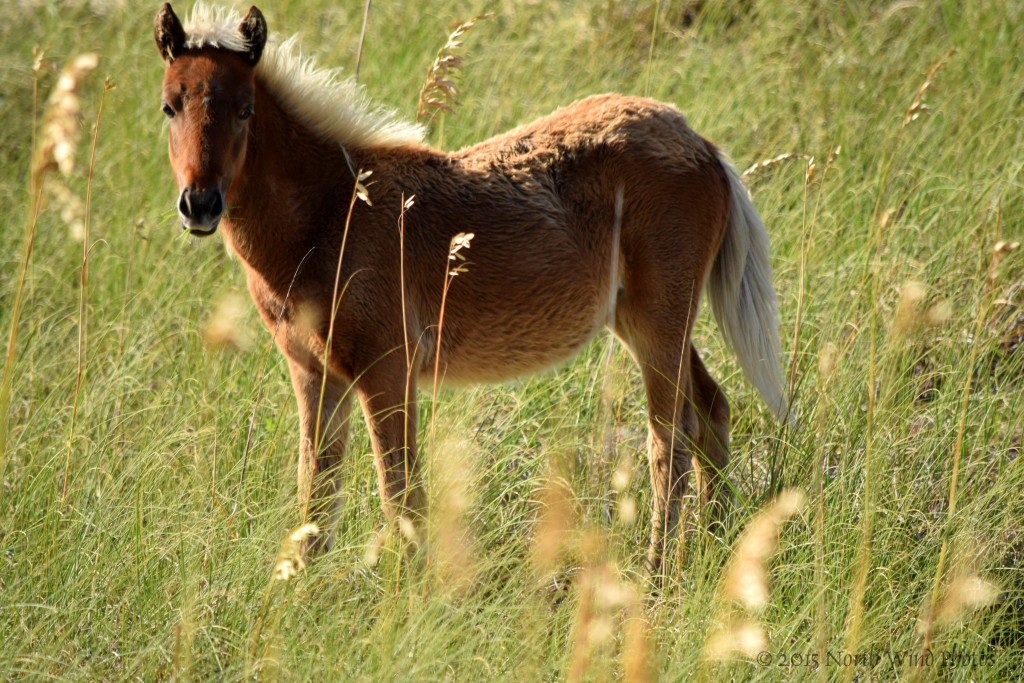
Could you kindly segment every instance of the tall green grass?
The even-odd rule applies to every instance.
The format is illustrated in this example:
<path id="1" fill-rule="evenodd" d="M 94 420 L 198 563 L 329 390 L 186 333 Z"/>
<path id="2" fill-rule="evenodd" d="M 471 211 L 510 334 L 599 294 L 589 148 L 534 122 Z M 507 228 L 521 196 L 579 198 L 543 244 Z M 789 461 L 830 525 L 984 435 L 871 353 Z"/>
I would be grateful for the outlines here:
<path id="1" fill-rule="evenodd" d="M 752 2 L 452 3 L 395 1 L 371 5 L 359 77 L 376 99 L 413 117 L 422 79 L 454 21 L 491 11 L 465 38 L 460 104 L 443 124 L 446 148 L 469 144 L 593 92 L 644 93 L 679 105 L 698 132 L 727 150 L 741 167 L 788 152 L 815 157 L 811 178 L 804 157 L 751 175 L 755 201 L 769 228 L 799 426 L 778 427 L 744 382 L 708 315 L 698 322 L 695 342 L 730 396 L 737 512 L 723 538 L 691 530 L 677 549 L 667 586 L 653 593 L 643 577 L 648 502 L 642 386 L 624 350 L 602 336 L 569 365 L 513 384 L 440 392 L 434 414 L 437 452 L 424 452 L 431 497 L 458 522 L 461 579 L 442 564 L 410 572 L 395 538 L 377 538 L 383 524 L 365 427 L 354 424 L 337 546 L 286 583 L 271 578 L 282 541 L 299 521 L 295 490 L 297 421 L 286 370 L 252 312 L 240 322 L 260 342 L 247 351 L 209 351 L 199 332 L 224 293 L 245 290 L 241 270 L 214 241 L 184 242 L 178 235 L 158 97 L 162 67 L 150 34 L 156 3 L 83 2 L 5 4 L 0 13 L 0 331 L 8 332 L 32 201 L 33 45 L 45 49 L 38 106 L 53 88 L 62 64 L 86 50 L 100 54 L 100 68 L 84 83 L 79 173 L 61 182 L 82 199 L 92 179 L 87 289 L 79 312 L 83 251 L 51 200 L 39 213 L 13 362 L 2 369 L 12 386 L 6 447 L 0 471 L 0 674 L 6 679 L 93 679 L 612 680 L 1016 680 L 1024 678 L 1024 467 L 1020 458 L 1022 359 L 1003 343 L 1021 323 L 1024 256 L 1011 251 L 992 272 L 993 245 L 1024 233 L 1022 7 L 1018 2 Z M 779 530 L 765 606 L 748 610 L 725 587 L 734 545 L 750 518 L 785 487 L 804 490 L 808 503 Z M 365 4 L 294 0 L 263 7 L 275 35 L 296 33 L 323 64 L 354 68 Z M 766 658 L 707 659 L 709 640 L 735 614 L 764 630 Z M 929 108 L 903 123 L 930 70 L 951 48 L 957 49 L 922 98 Z M 536 561 L 538 537 L 556 533 L 554 568 Z M 111 79 L 91 170 L 87 151 L 108 75 Z M 927 646 L 935 661 L 919 669 L 893 659 L 920 655 Z M 76 398 L 80 322 L 84 321 L 83 382 Z M 863 656 L 852 668 L 833 663 L 848 653 Z M 636 501 L 636 520 L 620 513 L 626 500 Z"/>

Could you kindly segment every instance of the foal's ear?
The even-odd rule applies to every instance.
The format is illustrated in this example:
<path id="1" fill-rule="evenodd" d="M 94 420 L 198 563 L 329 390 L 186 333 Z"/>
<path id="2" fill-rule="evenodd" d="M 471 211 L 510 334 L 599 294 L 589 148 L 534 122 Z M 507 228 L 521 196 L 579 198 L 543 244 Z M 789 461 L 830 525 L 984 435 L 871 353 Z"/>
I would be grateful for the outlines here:
<path id="1" fill-rule="evenodd" d="M 267 40 L 267 25 L 263 14 L 256 6 L 252 6 L 239 27 L 239 31 L 246 40 L 248 47 L 248 56 L 251 64 L 256 65 L 259 61 Z"/>
<path id="2" fill-rule="evenodd" d="M 163 59 L 169 63 L 173 61 L 183 48 L 186 40 L 185 32 L 179 20 L 169 3 L 165 3 L 156 15 L 154 22 L 154 35 L 157 46 Z"/>

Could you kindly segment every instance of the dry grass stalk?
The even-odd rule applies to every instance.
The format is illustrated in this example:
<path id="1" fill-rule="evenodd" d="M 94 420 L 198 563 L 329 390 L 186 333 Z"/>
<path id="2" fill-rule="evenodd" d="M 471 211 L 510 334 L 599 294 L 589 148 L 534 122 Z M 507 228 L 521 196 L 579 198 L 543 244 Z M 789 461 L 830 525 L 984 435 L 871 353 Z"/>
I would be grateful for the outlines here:
<path id="1" fill-rule="evenodd" d="M 658 31 L 658 27 L 661 10 L 661 0 L 655 0 L 654 13 L 649 43 L 645 74 L 644 97 L 650 97 L 650 83 L 651 73 L 653 66 L 653 60 L 655 45 L 655 41 Z"/>
<path id="2" fill-rule="evenodd" d="M 806 286 L 809 257 L 815 241 L 817 221 L 824 193 L 825 178 L 842 151 L 840 145 L 830 149 L 822 172 L 812 213 L 808 221 L 808 200 L 811 183 L 817 173 L 817 165 L 814 158 L 808 156 L 803 191 L 803 204 L 797 293 L 796 314 L 793 327 L 792 358 L 799 358 L 804 355 L 800 349 L 800 343 L 806 294 Z M 796 399 L 797 379 L 801 363 L 795 362 L 791 364 L 788 383 L 788 404 L 793 405 Z"/>
<path id="3" fill-rule="evenodd" d="M 85 206 L 81 199 L 75 194 L 64 183 L 53 183 L 47 186 L 47 192 L 62 220 L 68 228 L 71 238 L 78 243 L 85 240 Z"/>
<path id="4" fill-rule="evenodd" d="M 252 344 L 251 336 L 243 323 L 248 309 L 246 299 L 237 292 L 231 292 L 221 296 L 216 305 L 213 313 L 202 326 L 202 339 L 207 348 L 215 350 L 221 350 L 225 349 L 243 351 L 248 350 Z"/>
<path id="5" fill-rule="evenodd" d="M 937 624 L 944 626 L 950 625 L 967 616 L 972 612 L 994 603 L 998 597 L 999 591 L 997 586 L 973 573 L 965 573 L 953 578 L 946 590 L 935 617 Z"/>
<path id="6" fill-rule="evenodd" d="M 463 592 L 472 585 L 475 577 L 475 555 L 466 517 L 472 498 L 473 485 L 468 454 L 470 446 L 468 442 L 442 442 L 438 449 L 432 453 L 432 480 L 438 483 L 439 489 L 431 508 L 430 522 L 432 526 L 431 553 L 439 584 L 445 592 Z"/>
<path id="7" fill-rule="evenodd" d="M 88 289 L 88 266 L 90 243 L 89 222 L 97 142 L 107 93 L 113 89 L 112 79 L 106 78 L 94 126 L 87 175 L 86 200 L 82 210 L 81 234 L 77 237 L 72 226 L 72 236 L 82 242 L 82 265 L 81 269 L 78 326 L 78 345 L 76 382 L 64 475 L 62 491 L 62 501 L 66 498 L 70 473 L 70 467 L 80 398 L 85 379 L 86 369 L 85 363 L 86 345 L 87 310 L 86 305 Z"/>
<path id="8" fill-rule="evenodd" d="M 908 281 L 902 287 L 896 308 L 890 326 L 890 333 L 895 337 L 909 337 L 925 328 L 932 327 L 938 327 L 946 323 L 953 313 L 951 304 L 945 301 L 940 301 L 925 310 L 921 310 L 921 305 L 925 298 L 927 290 L 924 284 L 916 281 Z"/>
<path id="9" fill-rule="evenodd" d="M 818 368 L 819 377 L 822 383 L 827 382 L 832 376 L 836 368 L 838 359 L 838 348 L 833 342 L 826 342 L 822 347 L 819 357 Z"/>
<path id="10" fill-rule="evenodd" d="M 871 241 L 875 246 L 876 254 L 880 253 L 882 246 L 882 237 L 887 234 L 886 229 L 894 214 L 894 209 L 889 209 L 883 212 L 881 208 L 887 192 L 889 176 L 897 155 L 904 131 L 909 123 L 917 119 L 921 113 L 931 110 L 923 103 L 923 98 L 931 88 L 938 73 L 955 53 L 956 49 L 952 48 L 932 66 L 925 80 L 918 88 L 892 143 L 892 147 L 882 172 L 878 187 L 875 204 L 872 214 L 872 226 L 878 228 L 872 230 Z M 871 271 L 871 263 L 875 263 L 874 269 L 877 270 L 877 260 L 873 261 L 869 259 L 866 263 L 865 280 Z M 872 300 L 876 300 L 874 285 L 877 279 L 877 273 L 871 273 L 876 276 L 872 279 Z"/>
<path id="11" fill-rule="evenodd" d="M 810 156 L 807 160 L 807 163 L 805 173 L 805 184 L 810 184 L 816 174 L 818 168 L 814 157 Z"/>
<path id="12" fill-rule="evenodd" d="M 720 624 L 709 638 L 705 647 L 705 657 L 710 660 L 717 661 L 726 661 L 736 656 L 752 658 L 765 649 L 768 644 L 767 637 L 763 628 L 757 620 L 749 618 L 743 618 L 734 616 Z"/>
<path id="13" fill-rule="evenodd" d="M 946 581 L 937 580 L 919 626 L 919 631 L 922 636 L 922 660 L 932 651 L 937 637 L 944 631 L 958 622 L 969 617 L 973 612 L 995 603 L 999 596 L 1000 590 L 996 585 L 978 575 L 979 558 L 984 555 L 983 548 L 976 543 L 967 543 L 958 551 L 959 560 L 953 562 L 955 567 Z M 920 663 L 916 668 L 915 679 L 919 680 L 924 672 Z M 940 565 L 944 564 L 945 555 L 940 553 Z"/>
<path id="14" fill-rule="evenodd" d="M 551 478 L 545 484 L 540 495 L 540 516 L 531 558 L 534 568 L 543 578 L 555 570 L 566 548 L 571 531 L 575 524 L 575 514 L 572 503 L 571 492 L 567 482 L 560 478 Z"/>
<path id="15" fill-rule="evenodd" d="M 415 524 L 408 516 L 402 515 L 397 518 L 399 532 L 406 541 L 414 545 L 419 545 L 420 537 Z"/>
<path id="16" fill-rule="evenodd" d="M 808 180 L 813 173 L 811 169 L 813 162 L 813 157 L 805 153 L 783 153 L 771 158 L 760 161 L 750 166 L 740 174 L 745 179 L 751 180 L 762 173 L 791 160 L 798 159 L 804 159 L 808 161 Z"/>
<path id="17" fill-rule="evenodd" d="M 366 0 L 361 30 L 359 39 L 355 66 L 354 69 L 354 78 L 357 83 L 363 54 L 365 37 L 371 6 L 371 0 Z"/>
<path id="18" fill-rule="evenodd" d="M 972 398 L 976 373 L 967 372 L 961 396 L 959 415 L 956 437 L 953 443 L 946 508 L 946 535 L 940 547 L 932 589 L 923 630 L 922 661 L 931 650 L 933 643 L 933 616 L 943 611 L 938 605 L 946 569 L 947 556 L 951 546 L 949 531 L 957 512 L 960 469 L 964 455 L 968 424 L 968 411 Z M 990 281 L 986 287 L 989 291 L 989 305 L 978 305 L 973 333 L 974 339 L 979 339 L 985 326 L 985 318 L 992 305 L 995 293 Z M 971 346 L 966 363 L 967 368 L 975 368 L 983 345 L 975 342 Z M 924 670 L 919 664 L 915 676 L 919 680 Z M 976 558 L 979 553 L 973 552 L 969 557 Z M 970 575 L 973 571 L 960 573 Z"/>
<path id="19" fill-rule="evenodd" d="M 618 498 L 617 507 L 618 522 L 624 526 L 631 526 L 636 523 L 637 517 L 637 505 L 635 500 L 632 496 L 622 495 Z"/>
<path id="20" fill-rule="evenodd" d="M 31 149 L 36 150 L 38 90 L 38 85 L 45 68 L 45 50 L 38 45 L 33 45 L 33 63 L 32 67 L 33 81 L 32 122 L 32 144 Z"/>
<path id="21" fill-rule="evenodd" d="M 617 521 L 624 526 L 631 526 L 637 521 L 637 509 L 636 500 L 626 493 L 632 477 L 632 470 L 630 457 L 623 457 L 613 472 L 611 481 L 612 487 L 616 494 L 616 503 Z"/>
<path id="22" fill-rule="evenodd" d="M 579 595 L 575 620 L 575 631 L 572 646 L 570 665 L 566 678 L 570 683 L 582 680 L 588 667 L 591 644 L 590 628 L 593 617 L 593 586 L 594 578 L 592 572 L 584 570 L 579 580 L 578 589 Z"/>
<path id="23" fill-rule="evenodd" d="M 419 94 L 417 113 L 417 121 L 431 120 L 440 113 L 453 113 L 458 101 L 459 90 L 454 79 L 462 67 L 463 57 L 455 52 L 464 45 L 460 39 L 480 20 L 490 17 L 492 14 L 481 14 L 456 25 L 442 48 L 438 51 L 434 61 L 428 70 L 426 79 Z"/>
<path id="24" fill-rule="evenodd" d="M 904 127 L 911 122 L 917 120 L 922 113 L 926 113 L 931 111 L 930 107 L 924 103 L 924 98 L 927 93 L 932 87 L 936 76 L 956 52 L 956 48 L 950 48 L 943 57 L 933 64 L 927 75 L 925 80 L 917 90 L 910 106 L 905 113 L 904 119 L 902 125 Z"/>
<path id="25" fill-rule="evenodd" d="M 307 566 L 305 554 L 312 541 L 320 532 L 319 527 L 313 523 L 305 523 L 292 531 L 282 542 L 281 548 L 275 561 L 272 577 L 264 593 L 262 604 L 249 638 L 249 648 L 243 678 L 247 680 L 253 678 L 252 671 L 256 671 L 260 680 L 264 679 L 277 680 L 280 673 L 278 666 L 282 656 L 282 646 L 279 630 L 283 609 L 272 609 L 272 597 L 275 593 L 274 588 L 280 582 L 287 583 Z M 256 654 L 263 639 L 264 630 L 270 622 L 267 643 L 260 654 Z"/>
<path id="26" fill-rule="evenodd" d="M 726 571 L 723 583 L 723 597 L 736 603 L 751 611 L 758 611 L 766 605 L 769 595 L 766 563 L 777 547 L 778 537 L 782 524 L 801 509 L 805 502 L 804 493 L 791 489 L 781 493 L 768 508 L 762 511 L 749 523 L 735 546 L 735 553 Z"/>
<path id="27" fill-rule="evenodd" d="M 826 433 L 830 402 L 828 395 L 830 384 L 838 365 L 840 353 L 838 347 L 832 342 L 827 342 L 822 345 L 818 361 L 817 403 L 815 407 L 813 424 L 816 438 L 819 445 L 813 473 L 813 489 L 817 498 L 815 509 L 814 569 L 816 594 L 815 607 L 816 633 L 816 648 L 820 660 L 824 660 L 829 640 L 829 630 L 827 614 L 825 526 L 826 522 L 825 505 L 825 474 L 831 460 L 825 446 L 828 442 Z"/>
<path id="28" fill-rule="evenodd" d="M 37 180 L 45 172 L 55 170 L 65 177 L 71 176 L 76 167 L 77 146 L 81 136 L 81 104 L 79 92 L 84 79 L 98 66 L 99 58 L 95 53 L 87 53 L 78 56 L 66 66 L 48 100 L 40 142 L 33 164 L 33 178 Z"/>
<path id="29" fill-rule="evenodd" d="M 905 336 L 909 334 L 916 328 L 920 314 L 919 307 L 926 295 L 926 288 L 924 284 L 916 281 L 907 281 L 901 289 L 898 301 L 890 327 L 892 334 L 899 336 Z"/>
<path id="30" fill-rule="evenodd" d="M 630 607 L 624 625 L 625 632 L 622 648 L 623 680 L 627 683 L 652 683 L 658 679 L 653 666 L 654 654 L 651 630 L 651 625 L 645 617 L 637 602 Z"/>
<path id="31" fill-rule="evenodd" d="M 999 272 L 999 267 L 1004 258 L 1020 247 L 1021 243 L 1017 241 L 998 240 L 994 245 L 987 273 L 990 282 L 995 283 L 998 278 Z"/>
<path id="32" fill-rule="evenodd" d="M 469 249 L 475 234 L 471 232 L 460 232 L 451 237 L 448 253 L 448 259 L 445 265 L 445 273 L 440 306 L 435 346 L 434 373 L 431 400 L 430 451 L 434 452 L 436 429 L 436 412 L 437 394 L 439 389 L 442 342 L 444 321 L 448 292 L 455 277 L 468 272 L 468 265 L 466 256 L 461 252 L 465 249 Z M 455 261 L 454 265 L 449 262 Z"/>
<path id="33" fill-rule="evenodd" d="M 761 611 L 768 602 L 769 592 L 767 562 L 776 549 L 782 524 L 802 509 L 806 498 L 801 491 L 790 489 L 784 491 L 766 508 L 757 514 L 744 530 L 734 548 L 734 554 L 723 575 L 718 597 L 719 606 L 715 625 L 705 645 L 703 656 L 706 661 L 722 661 L 737 655 L 750 656 L 765 648 L 766 637 L 760 624 L 750 615 Z"/>
<path id="34" fill-rule="evenodd" d="M 46 172 L 54 170 L 73 170 L 75 150 L 80 134 L 80 103 L 78 92 L 83 80 L 98 64 L 98 56 L 89 52 L 74 59 L 62 74 L 48 102 L 42 138 L 33 140 L 36 146 L 30 171 L 30 193 L 32 200 L 30 216 L 25 229 L 20 271 L 11 310 L 7 350 L 3 376 L 0 382 L 0 472 L 6 463 L 10 399 L 18 331 L 28 268 L 34 246 L 36 230 L 42 201 L 43 181 Z M 43 67 L 43 54 L 37 47 L 34 51 L 33 76 L 33 122 L 35 112 L 38 83 Z"/>
<path id="35" fill-rule="evenodd" d="M 299 573 L 307 564 L 304 557 L 305 550 L 308 542 L 318 535 L 320 531 L 318 525 L 311 523 L 306 523 L 292 531 L 284 540 L 276 560 L 273 574 L 274 580 L 288 581 Z"/>
<path id="36" fill-rule="evenodd" d="M 578 600 L 569 670 L 566 677 L 568 681 L 580 681 L 586 678 L 594 651 L 612 642 L 619 628 L 627 628 L 622 654 L 627 671 L 627 680 L 648 681 L 653 679 L 649 666 L 651 655 L 649 628 L 640 615 L 640 605 L 638 593 L 630 583 L 623 579 L 618 568 L 607 555 L 607 544 L 600 532 L 592 531 L 584 536 L 579 547 L 585 563 L 578 581 Z"/>
<path id="37" fill-rule="evenodd" d="M 55 171 L 66 181 L 75 175 L 77 151 L 82 131 L 82 116 L 79 92 L 84 79 L 98 66 L 98 56 L 92 52 L 77 57 L 66 66 L 48 100 L 41 138 L 33 164 L 33 183 L 39 185 L 44 173 Z M 75 241 L 84 241 L 86 206 L 64 183 L 50 183 L 47 187 L 47 193 L 55 205 Z M 42 61 L 40 53 L 36 61 Z"/>
<path id="38" fill-rule="evenodd" d="M 879 218 L 879 230 L 884 233 L 888 228 L 893 218 L 896 214 L 897 210 L 893 208 L 886 208 L 881 214 Z"/>
<path id="39" fill-rule="evenodd" d="M 337 315 L 345 289 L 341 283 L 342 266 L 356 201 L 362 201 L 371 206 L 368 190 L 365 182 L 373 172 L 361 169 L 353 170 L 355 181 L 348 205 L 336 267 L 335 277 L 332 289 L 332 302 L 322 360 L 323 371 L 318 401 L 312 452 L 319 453 L 321 444 L 321 429 L 323 408 L 327 382 L 328 355 L 333 346 L 333 337 Z M 303 509 L 303 519 L 308 511 Z M 283 316 L 285 306 L 282 306 L 281 312 Z"/>
<path id="40" fill-rule="evenodd" d="M 376 532 L 367 546 L 363 556 L 363 564 L 367 567 L 371 568 L 376 566 L 379 560 L 381 552 L 385 543 L 386 543 L 392 532 L 392 526 L 387 524 Z"/>
<path id="41" fill-rule="evenodd" d="M 368 171 L 362 171 L 357 174 L 355 186 L 355 193 L 357 198 L 365 203 L 369 206 L 372 206 L 372 202 L 370 199 L 366 181 L 372 175 L 373 171 Z"/>

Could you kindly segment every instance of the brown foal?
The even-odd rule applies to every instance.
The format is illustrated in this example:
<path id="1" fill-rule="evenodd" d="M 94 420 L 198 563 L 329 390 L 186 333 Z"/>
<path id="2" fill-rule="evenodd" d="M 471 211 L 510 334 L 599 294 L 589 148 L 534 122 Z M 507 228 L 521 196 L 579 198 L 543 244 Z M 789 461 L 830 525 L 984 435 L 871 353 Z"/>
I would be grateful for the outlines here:
<path id="1" fill-rule="evenodd" d="M 767 233 L 738 175 L 714 146 L 692 131 L 677 108 L 647 99 L 610 95 L 590 97 L 477 145 L 450 154 L 422 144 L 422 130 L 368 104 L 360 90 L 297 56 L 292 41 L 268 46 L 266 20 L 254 6 L 245 17 L 199 5 L 184 28 L 167 3 L 155 17 L 155 40 L 166 65 L 162 97 L 169 124 L 169 157 L 180 192 L 177 204 L 183 226 L 193 234 L 210 235 L 219 227 L 245 269 L 252 298 L 289 364 L 300 420 L 299 496 L 304 513 L 323 519 L 336 496 L 336 467 L 343 457 L 351 389 L 359 399 L 369 428 L 385 514 L 420 524 L 425 513 L 416 449 L 416 379 L 434 373 L 435 358 L 446 382 L 492 382 L 540 370 L 570 357 L 607 324 L 628 347 L 641 368 L 649 410 L 649 465 L 652 490 L 650 564 L 658 572 L 667 540 L 676 528 L 688 474 L 695 463 L 705 498 L 720 507 L 730 494 L 722 473 L 728 461 L 729 404 L 689 340 L 701 293 L 707 284 L 716 318 L 746 374 L 776 416 L 786 415 Z M 445 297 L 443 333 L 437 334 L 445 282 L 441 276 L 454 237 L 461 232 L 474 232 L 469 272 L 453 279 Z M 369 202 L 352 201 L 359 171 L 373 171 Z"/>

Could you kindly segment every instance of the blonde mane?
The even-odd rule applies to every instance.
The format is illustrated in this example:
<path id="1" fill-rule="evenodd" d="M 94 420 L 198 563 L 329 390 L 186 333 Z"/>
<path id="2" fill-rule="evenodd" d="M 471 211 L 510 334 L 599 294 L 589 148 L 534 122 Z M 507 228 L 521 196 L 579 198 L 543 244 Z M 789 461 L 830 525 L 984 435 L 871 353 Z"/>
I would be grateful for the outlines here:
<path id="1" fill-rule="evenodd" d="M 359 147 L 395 147 L 421 143 L 425 132 L 422 126 L 401 120 L 393 110 L 373 105 L 353 78 L 341 78 L 339 70 L 319 68 L 314 59 L 302 56 L 297 45 L 297 35 L 279 43 L 269 39 L 256 70 L 256 77 L 297 117 L 318 132 L 346 146 Z M 186 35 L 186 50 L 210 47 L 239 52 L 247 52 L 247 44 L 238 29 L 243 17 L 234 10 L 197 3 L 184 24 Z"/>

